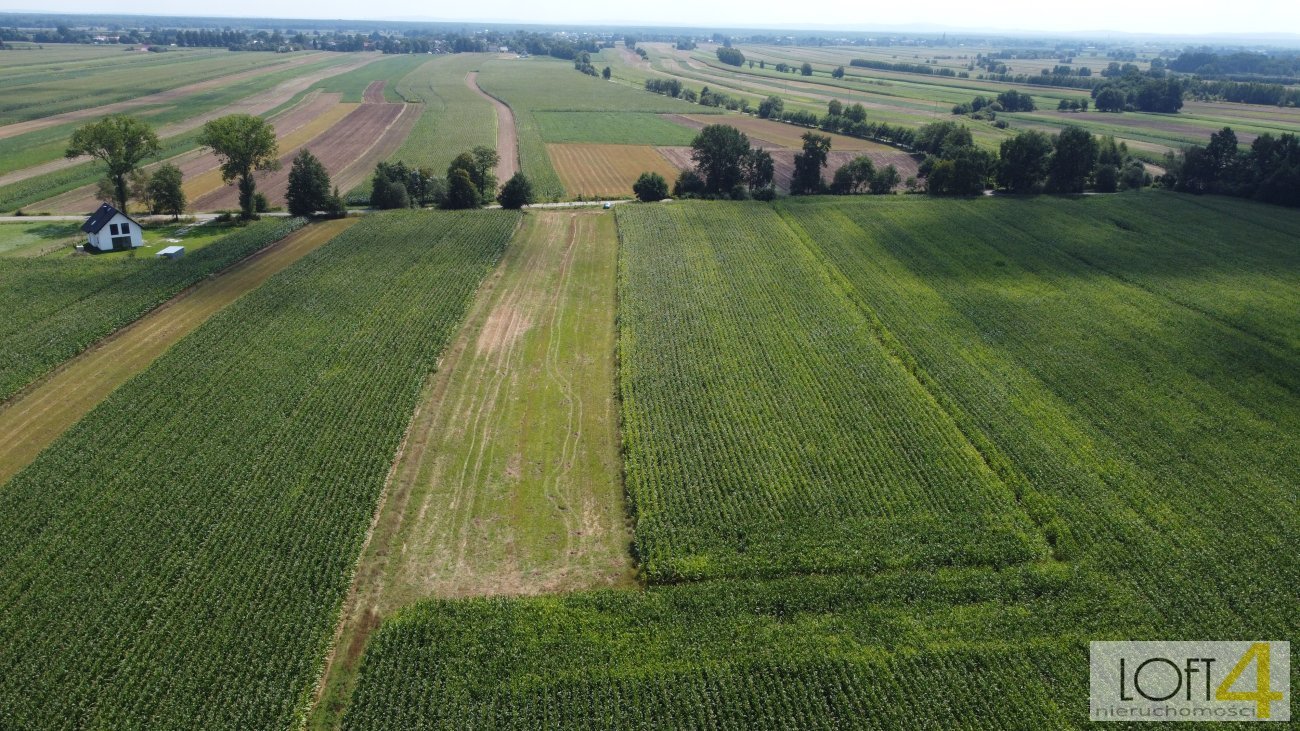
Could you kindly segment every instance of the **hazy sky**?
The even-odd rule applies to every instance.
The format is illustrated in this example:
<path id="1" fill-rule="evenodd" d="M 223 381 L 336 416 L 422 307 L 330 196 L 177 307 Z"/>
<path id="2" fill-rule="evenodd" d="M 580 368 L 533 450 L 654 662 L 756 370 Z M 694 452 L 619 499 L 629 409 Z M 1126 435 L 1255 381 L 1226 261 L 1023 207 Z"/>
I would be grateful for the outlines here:
<path id="1" fill-rule="evenodd" d="M 769 26 L 797 27 L 826 26 L 866 30 L 904 24 L 922 24 L 954 27 L 1067 31 L 1115 30 L 1144 33 L 1238 33 L 1245 32 L 1300 33 L 1300 0 L 1243 0 L 1208 2 L 1201 0 L 993 0 L 939 0 L 893 2 L 868 0 L 805 2 L 786 0 L 651 0 L 644 2 L 549 0 L 481 0 L 477 2 L 417 2 L 409 0 L 228 0 L 218 3 L 189 0 L 0 0 L 0 8 L 43 11 L 313 18 L 430 19 L 476 21 L 512 21 L 563 24 L 629 22 L 662 25 L 722 27 Z"/>

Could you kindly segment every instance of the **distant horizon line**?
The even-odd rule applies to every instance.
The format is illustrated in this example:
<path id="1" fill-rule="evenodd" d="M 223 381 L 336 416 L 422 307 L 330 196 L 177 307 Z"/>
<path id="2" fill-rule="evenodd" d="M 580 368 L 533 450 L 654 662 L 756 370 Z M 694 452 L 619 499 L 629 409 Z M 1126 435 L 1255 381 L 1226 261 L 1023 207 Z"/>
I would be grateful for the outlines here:
<path id="1" fill-rule="evenodd" d="M 271 21 L 289 23 L 294 21 L 428 24 L 451 24 L 493 26 L 534 26 L 552 28 L 615 28 L 714 31 L 808 32 L 822 34 L 835 33 L 868 34 L 872 33 L 940 35 L 944 34 L 973 35 L 1000 35 L 1071 39 L 1102 39 L 1119 36 L 1135 39 L 1226 40 L 1287 41 L 1300 42 L 1300 32 L 1258 31 L 1175 32 L 1106 29 L 1070 30 L 952 26 L 926 23 L 899 23 L 870 26 L 818 25 L 789 26 L 777 24 L 721 25 L 695 24 L 691 25 L 634 20 L 614 20 L 571 22 L 440 18 L 425 16 L 349 17 L 323 17 L 164 13 L 13 9 L 0 9 L 0 15 L 81 16 L 112 18 L 116 17 Z"/>

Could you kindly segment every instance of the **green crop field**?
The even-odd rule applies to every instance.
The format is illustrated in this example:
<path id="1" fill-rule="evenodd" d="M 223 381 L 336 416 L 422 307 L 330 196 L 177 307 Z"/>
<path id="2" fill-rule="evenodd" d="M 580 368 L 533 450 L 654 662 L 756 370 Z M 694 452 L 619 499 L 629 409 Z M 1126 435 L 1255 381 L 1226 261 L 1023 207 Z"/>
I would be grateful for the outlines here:
<path id="1" fill-rule="evenodd" d="M 158 260 L 143 249 L 136 256 L 126 253 L 31 259 L 0 258 L 0 308 L 9 313 L 0 329 L 0 401 L 97 340 L 132 321 L 190 285 L 280 239 L 302 225 L 301 219 L 264 221 L 238 230 L 176 261 Z"/>
<path id="2" fill-rule="evenodd" d="M 1300 483 L 1300 353 L 1295 349 L 1300 213 L 1236 201 L 1146 193 L 1081 199 L 793 200 L 776 204 L 678 203 L 620 208 L 620 354 L 628 492 L 635 516 L 635 552 L 651 586 L 642 592 L 597 592 L 561 597 L 424 603 L 386 621 L 369 645 L 346 729 L 564 726 L 583 728 L 1081 727 L 1087 723 L 1088 640 L 1133 637 L 1288 637 L 1296 627 L 1291 587 L 1300 581 L 1295 485 Z M 961 530 L 962 521 L 983 519 L 1002 529 Z M 910 533 L 937 515 L 926 538 Z"/>
<path id="3" fill-rule="evenodd" d="M 547 143 L 581 143 L 678 146 L 689 146 L 697 132 L 684 126 L 667 121 L 657 114 L 629 112 L 564 112 L 538 111 L 533 113 L 543 141 Z"/>
<path id="4" fill-rule="evenodd" d="M 458 326 L 480 280 L 494 266 L 519 218 L 514 212 L 435 214 L 425 212 L 371 216 L 216 315 L 117 391 L 0 490 L 0 594 L 7 609 L 0 619 L 0 703 L 6 728 L 111 727 L 287 728 L 305 708 L 384 479 L 422 384 Z"/>

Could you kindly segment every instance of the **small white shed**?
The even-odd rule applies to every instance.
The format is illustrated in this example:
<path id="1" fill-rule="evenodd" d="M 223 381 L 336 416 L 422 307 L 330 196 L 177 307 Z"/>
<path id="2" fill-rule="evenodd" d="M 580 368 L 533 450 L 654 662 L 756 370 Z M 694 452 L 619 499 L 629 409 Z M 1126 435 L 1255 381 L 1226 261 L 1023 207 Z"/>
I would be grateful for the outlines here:
<path id="1" fill-rule="evenodd" d="M 185 247 L 174 245 L 163 248 L 155 256 L 170 259 L 179 259 L 185 254 Z"/>
<path id="2" fill-rule="evenodd" d="M 142 230 L 140 224 L 108 203 L 103 203 L 97 211 L 92 214 L 80 229 L 87 234 L 86 250 L 102 252 L 133 249 L 143 246 Z"/>

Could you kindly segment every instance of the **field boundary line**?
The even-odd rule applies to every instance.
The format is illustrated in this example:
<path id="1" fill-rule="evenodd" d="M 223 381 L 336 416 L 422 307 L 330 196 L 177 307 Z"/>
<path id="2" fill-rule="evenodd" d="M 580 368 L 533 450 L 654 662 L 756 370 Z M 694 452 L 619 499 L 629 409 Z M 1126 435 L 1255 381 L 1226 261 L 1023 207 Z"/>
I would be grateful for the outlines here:
<path id="1" fill-rule="evenodd" d="M 902 341 L 892 333 L 878 313 L 863 298 L 852 283 L 817 246 L 784 206 L 776 205 L 775 211 L 802 248 L 819 267 L 828 284 L 852 307 L 865 318 L 877 342 L 923 391 L 936 408 L 943 413 L 986 468 L 1037 532 L 1037 536 L 1050 551 L 1052 560 L 1063 561 L 1044 529 L 1049 519 L 1040 520 L 1025 506 L 1025 495 L 1036 492 L 1029 480 L 996 446 L 980 429 L 968 426 L 964 412 L 931 386 L 933 379 Z"/>

